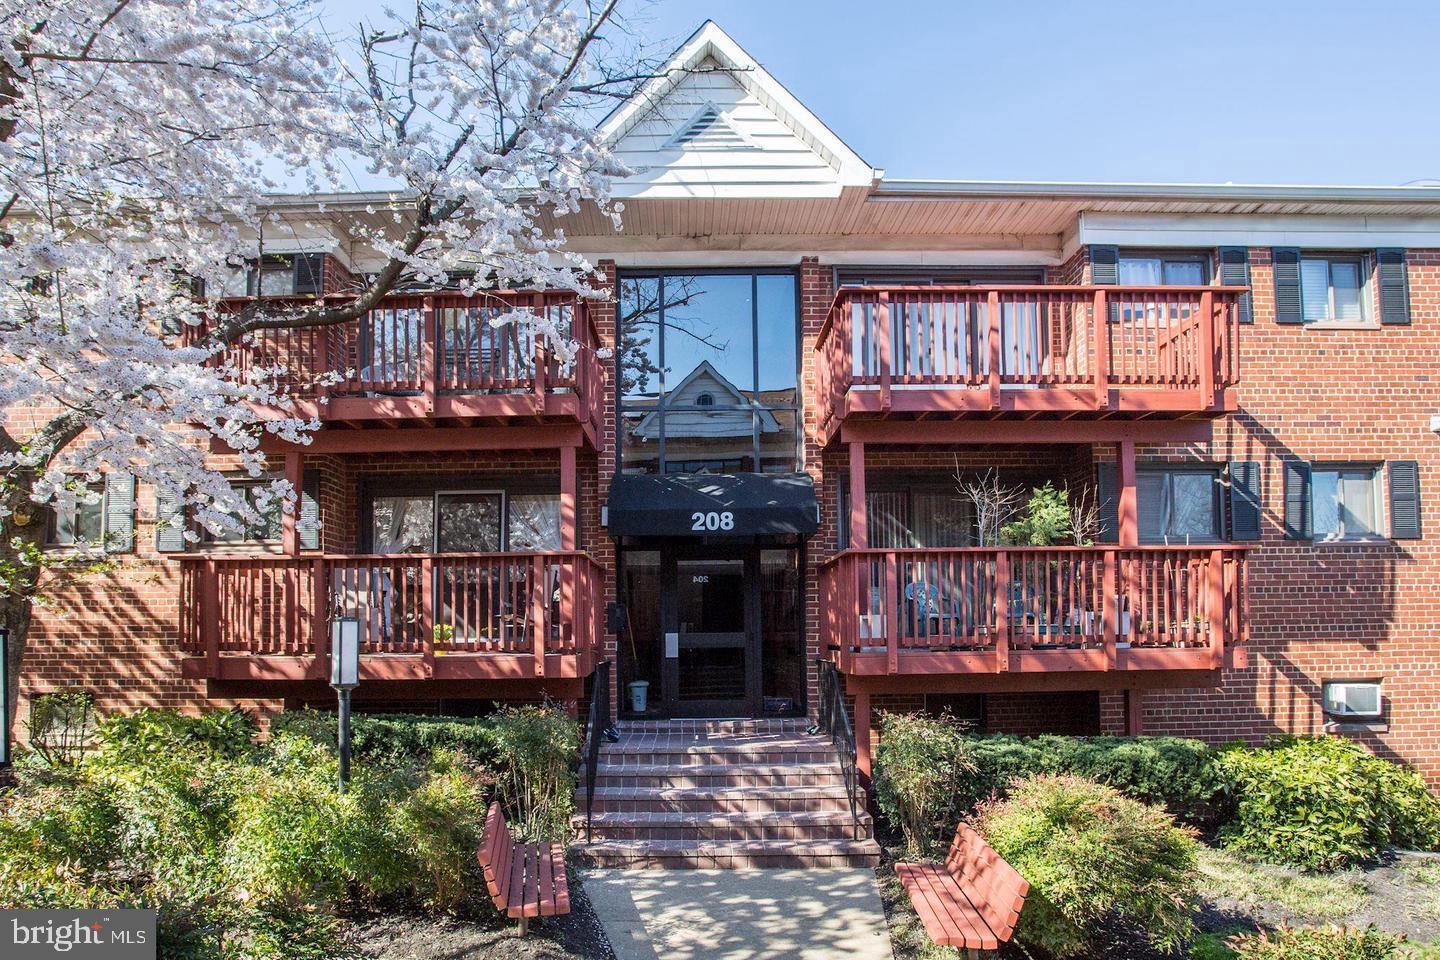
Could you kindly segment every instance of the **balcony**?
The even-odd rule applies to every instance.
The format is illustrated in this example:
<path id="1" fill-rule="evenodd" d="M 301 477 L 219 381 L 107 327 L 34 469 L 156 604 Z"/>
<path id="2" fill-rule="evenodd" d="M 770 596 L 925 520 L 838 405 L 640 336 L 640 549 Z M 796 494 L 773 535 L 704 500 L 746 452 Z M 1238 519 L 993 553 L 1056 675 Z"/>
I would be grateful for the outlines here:
<path id="1" fill-rule="evenodd" d="M 355 321 L 331 326 L 260 331 L 215 357 L 213 363 L 230 363 L 242 371 L 263 368 L 283 369 L 278 379 L 294 397 L 297 414 L 350 425 L 385 419 L 388 426 L 444 420 L 464 421 L 553 420 L 581 423 L 593 439 L 602 421 L 605 398 L 604 378 L 597 352 L 600 340 L 585 303 L 566 291 L 538 293 L 488 293 L 471 299 L 454 294 L 394 297 Z M 541 315 L 581 345 L 573 362 L 561 363 L 542 338 L 514 323 L 494 325 L 496 318 L 518 311 Z M 317 382 L 328 373 L 340 381 L 330 384 Z M 247 302 L 236 300 L 226 304 L 234 310 Z"/>
<path id="2" fill-rule="evenodd" d="M 1246 575 L 1243 548 L 1218 545 L 1201 547 L 1142 546 L 959 548 L 933 549 L 847 549 L 823 564 L 820 571 L 821 634 L 842 672 L 858 675 L 1098 673 L 1117 671 L 1215 670 L 1234 659 L 1246 635 Z"/>
<path id="3" fill-rule="evenodd" d="M 421 554 L 187 557 L 181 561 L 181 642 L 185 677 L 232 680 L 300 680 L 329 678 L 329 620 L 354 616 L 360 623 L 361 678 L 380 680 L 493 680 L 585 677 L 591 671 L 600 643 L 604 569 L 587 554 L 572 550 L 541 553 Z"/>
<path id="4" fill-rule="evenodd" d="M 1102 417 L 1215 417 L 1235 407 L 1230 389 L 1238 382 L 1238 301 L 1245 287 L 1023 286 L 892 286 L 844 288 L 838 293 L 816 341 L 819 417 L 823 440 L 830 441 L 847 420 L 883 418 L 1081 416 Z"/>

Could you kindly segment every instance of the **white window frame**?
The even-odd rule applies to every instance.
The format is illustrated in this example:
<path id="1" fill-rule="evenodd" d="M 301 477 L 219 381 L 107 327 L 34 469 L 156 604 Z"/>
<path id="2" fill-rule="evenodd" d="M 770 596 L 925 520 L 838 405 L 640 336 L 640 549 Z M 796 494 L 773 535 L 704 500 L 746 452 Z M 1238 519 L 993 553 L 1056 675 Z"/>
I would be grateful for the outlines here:
<path id="1" fill-rule="evenodd" d="M 1372 258 L 1363 253 L 1301 251 L 1299 265 L 1302 323 L 1307 326 L 1348 328 L 1360 326 L 1369 327 L 1377 325 L 1376 312 L 1371 305 L 1373 268 Z M 1334 265 L 1340 262 L 1356 264 L 1359 281 L 1358 294 L 1360 314 L 1359 319 L 1341 319 L 1336 316 L 1335 296 Z M 1304 296 L 1304 271 L 1306 262 L 1324 261 L 1327 265 L 1327 316 L 1312 318 L 1306 314 Z"/>
<path id="2" fill-rule="evenodd" d="M 52 508 L 45 539 L 46 549 L 65 550 L 104 550 L 109 540 L 109 492 L 101 483 L 100 498 L 97 504 L 88 504 L 84 506 L 98 506 L 100 513 L 100 535 L 98 541 L 83 540 L 77 537 L 68 542 L 58 540 L 60 518 L 58 510 Z M 77 503 L 67 509 L 78 517 L 78 512 L 82 505 Z"/>
<path id="3" fill-rule="evenodd" d="M 1382 680 L 1326 680 L 1322 682 L 1321 701 L 1322 710 L 1326 716 L 1338 722 L 1370 722 L 1383 719 L 1385 715 L 1385 702 Z M 1332 710 L 1330 706 L 1332 688 L 1375 688 L 1377 707 L 1375 711 Z"/>
<path id="4" fill-rule="evenodd" d="M 1311 464 L 1311 478 L 1310 487 L 1312 528 L 1316 515 L 1316 500 L 1318 485 L 1314 480 L 1317 473 L 1352 473 L 1366 471 L 1370 472 L 1370 493 L 1372 500 L 1372 516 L 1374 520 L 1374 530 L 1363 534 L 1349 534 L 1342 529 L 1336 534 L 1323 535 L 1317 530 L 1312 530 L 1314 543 L 1371 543 L 1388 540 L 1385 534 L 1387 529 L 1386 498 L 1382 493 L 1383 465 L 1368 462 L 1352 463 L 1321 462 Z"/>

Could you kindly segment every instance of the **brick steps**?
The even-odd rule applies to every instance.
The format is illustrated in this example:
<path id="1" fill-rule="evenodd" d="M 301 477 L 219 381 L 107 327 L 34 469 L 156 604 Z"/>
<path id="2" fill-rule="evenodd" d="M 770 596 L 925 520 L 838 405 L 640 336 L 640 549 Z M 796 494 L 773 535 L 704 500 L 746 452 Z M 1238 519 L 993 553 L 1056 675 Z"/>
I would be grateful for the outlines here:
<path id="1" fill-rule="evenodd" d="M 622 723 L 620 741 L 601 747 L 588 843 L 586 838 L 585 793 L 580 790 L 574 824 L 580 841 L 570 848 L 580 863 L 602 867 L 666 868 L 873 867 L 880 859 L 870 816 L 861 808 L 857 822 L 852 816 L 838 757 L 827 738 L 807 734 L 808 720 L 685 721 Z"/>

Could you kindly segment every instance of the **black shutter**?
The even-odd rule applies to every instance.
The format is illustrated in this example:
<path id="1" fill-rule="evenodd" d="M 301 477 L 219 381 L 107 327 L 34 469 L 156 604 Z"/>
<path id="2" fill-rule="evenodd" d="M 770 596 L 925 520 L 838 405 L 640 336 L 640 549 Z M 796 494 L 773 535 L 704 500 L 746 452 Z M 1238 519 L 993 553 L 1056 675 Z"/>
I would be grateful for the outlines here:
<path id="1" fill-rule="evenodd" d="M 296 295 L 320 295 L 323 290 L 323 271 L 324 255 L 317 253 L 296 254 L 293 261 L 294 271 L 294 291 Z"/>
<path id="2" fill-rule="evenodd" d="M 1222 286 L 1250 286 L 1250 275 L 1248 259 L 1248 249 L 1244 247 L 1221 247 L 1218 252 L 1219 256 L 1219 279 Z M 1238 322 L 1245 324 L 1253 323 L 1252 295 L 1248 292 L 1240 297 L 1238 303 Z"/>
<path id="3" fill-rule="evenodd" d="M 1300 251 L 1296 248 L 1273 248 L 1272 255 L 1276 323 L 1299 324 L 1304 323 L 1301 294 L 1300 267 Z"/>
<path id="4" fill-rule="evenodd" d="M 1118 247 L 1113 245 L 1090 245 L 1091 280 L 1093 284 L 1113 285 L 1118 283 L 1118 264 L 1119 256 Z"/>
<path id="5" fill-rule="evenodd" d="M 1097 501 L 1099 516 L 1101 542 L 1112 543 L 1118 542 L 1118 476 L 1117 465 L 1113 463 L 1099 463 L 1097 467 Z"/>
<path id="6" fill-rule="evenodd" d="M 1312 535 L 1311 522 L 1312 505 L 1311 496 L 1311 468 L 1308 462 L 1290 461 L 1284 465 L 1284 500 L 1285 508 L 1284 517 L 1286 537 L 1290 539 L 1310 539 Z"/>
<path id="7" fill-rule="evenodd" d="M 186 542 L 184 538 L 184 526 L 183 511 L 180 498 L 174 494 L 156 489 L 156 521 L 155 535 L 156 551 L 163 553 L 183 552 L 186 548 Z"/>
<path id="8" fill-rule="evenodd" d="M 1411 322 L 1409 301 L 1407 268 L 1405 250 L 1396 248 L 1385 248 L 1376 251 L 1376 272 L 1381 323 L 1407 325 Z"/>
<path id="9" fill-rule="evenodd" d="M 298 519 L 298 531 L 300 548 L 308 550 L 320 549 L 319 473 L 315 471 L 303 471 Z"/>
<path id="10" fill-rule="evenodd" d="M 1391 537 L 1395 539 L 1420 539 L 1421 532 L 1418 463 L 1414 461 L 1391 461 L 1388 465 Z"/>
<path id="11" fill-rule="evenodd" d="M 1163 542 L 1167 532 L 1165 528 L 1165 512 L 1168 481 L 1168 473 L 1162 472 L 1137 472 L 1136 484 L 1137 533 L 1141 542 Z"/>
<path id="12" fill-rule="evenodd" d="M 127 471 L 106 474 L 104 503 L 105 521 L 105 532 L 104 547 L 107 552 L 131 552 L 134 548 L 134 517 L 136 478 Z"/>
<path id="13" fill-rule="evenodd" d="M 1260 481 L 1260 463 L 1256 461 L 1230 461 L 1228 466 L 1229 484 L 1230 539 L 1236 541 L 1258 540 L 1261 536 L 1262 505 Z"/>

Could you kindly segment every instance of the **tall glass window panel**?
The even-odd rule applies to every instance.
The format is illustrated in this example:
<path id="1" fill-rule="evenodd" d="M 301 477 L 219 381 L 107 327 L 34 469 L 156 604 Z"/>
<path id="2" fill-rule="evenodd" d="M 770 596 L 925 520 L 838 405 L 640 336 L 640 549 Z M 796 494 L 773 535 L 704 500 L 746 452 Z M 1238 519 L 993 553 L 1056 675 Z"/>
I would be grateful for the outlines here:
<path id="1" fill-rule="evenodd" d="M 756 423 L 760 454 L 760 473 L 790 473 L 795 472 L 798 454 L 798 411 L 793 408 L 773 408 L 756 411 Z"/>
<path id="2" fill-rule="evenodd" d="M 1329 298 L 1330 271 L 1328 261 L 1319 259 L 1304 259 L 1301 264 L 1301 289 L 1303 313 L 1305 321 L 1324 321 L 1330 319 Z"/>
<path id="3" fill-rule="evenodd" d="M 617 323 L 619 334 L 618 362 L 619 366 L 620 395 L 626 404 L 638 406 L 653 405 L 660 393 L 661 331 L 660 278 L 644 277 L 622 280 Z"/>
<path id="4" fill-rule="evenodd" d="M 756 279 L 757 305 L 757 346 L 759 402 L 763 405 L 794 404 L 797 399 L 798 342 L 795 277 L 791 275 L 758 275 Z"/>
<path id="5" fill-rule="evenodd" d="M 423 553 L 432 550 L 434 534 L 434 499 L 429 495 L 408 496 L 376 496 L 371 502 L 371 550 L 381 554 L 408 553 Z"/>
<path id="6" fill-rule="evenodd" d="M 559 496 L 554 494 L 519 494 L 508 497 L 508 549 L 512 551 L 558 551 L 561 547 L 560 527 L 561 517 Z"/>
<path id="7" fill-rule="evenodd" d="M 439 552 L 497 552 L 502 550 L 502 537 L 503 493 L 486 491 L 482 492 L 461 492 L 436 494 L 437 524 L 437 544 Z"/>
<path id="8" fill-rule="evenodd" d="M 1362 283 L 1360 265 L 1354 261 L 1336 261 L 1331 263 L 1331 275 L 1334 303 L 1334 317 L 1337 321 L 1348 322 L 1359 322 L 1362 318 L 1362 304 L 1361 299 Z"/>
<path id="9" fill-rule="evenodd" d="M 707 380 L 716 405 L 748 405 L 754 391 L 754 307 L 751 275 L 676 275 L 663 277 L 663 392 L 672 406 L 693 403 L 690 392 L 701 379 Z"/>
<path id="10" fill-rule="evenodd" d="M 93 503 L 78 503 L 72 508 L 57 511 L 54 516 L 50 542 L 55 544 L 70 546 L 79 544 L 98 545 L 103 542 L 103 499 L 98 499 Z"/>

